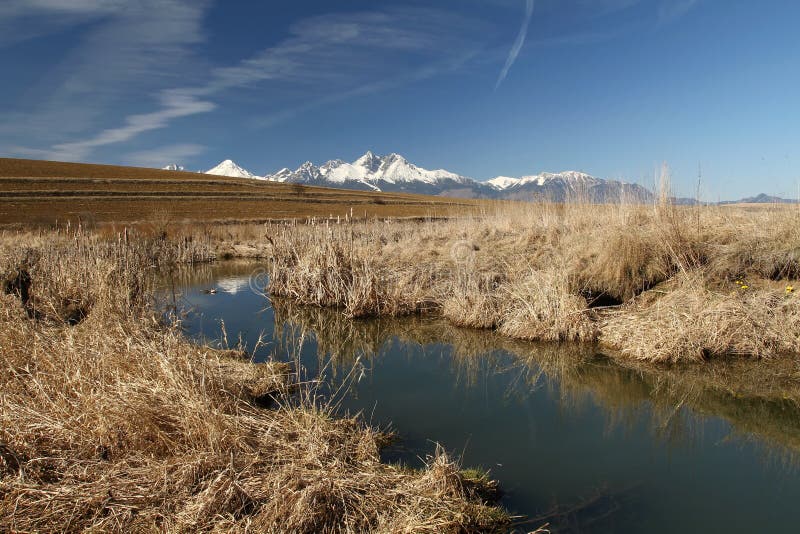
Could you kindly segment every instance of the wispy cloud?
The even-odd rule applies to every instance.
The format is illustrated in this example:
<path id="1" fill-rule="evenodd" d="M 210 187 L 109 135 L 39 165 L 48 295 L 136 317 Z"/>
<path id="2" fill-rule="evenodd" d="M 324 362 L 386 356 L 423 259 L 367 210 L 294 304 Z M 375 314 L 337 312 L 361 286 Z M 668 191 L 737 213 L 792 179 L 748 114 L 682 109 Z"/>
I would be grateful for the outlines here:
<path id="1" fill-rule="evenodd" d="M 249 87 L 266 80 L 279 106 L 249 121 L 250 125 L 260 128 L 269 127 L 315 108 L 417 82 L 457 69 L 475 56 L 482 45 L 473 38 L 487 28 L 485 24 L 454 14 L 432 9 L 396 8 L 369 12 L 325 15 L 304 20 L 291 28 L 289 38 L 231 67 L 217 69 L 207 89 L 216 90 L 238 87 Z"/>
<path id="2" fill-rule="evenodd" d="M 0 7 L 0 18 L 5 17 L 14 17 L 27 15 L 33 12 L 47 12 L 49 11 L 61 13 L 104 13 L 116 11 L 124 7 L 126 3 L 124 0 L 71 0 L 67 1 L 61 0 L 6 0 Z"/>
<path id="3" fill-rule="evenodd" d="M 289 38 L 231 66 L 214 69 L 212 80 L 205 89 L 206 92 L 217 92 L 224 89 L 249 86 L 262 81 L 289 82 L 303 87 L 318 86 L 323 82 L 331 90 L 378 79 L 405 71 L 411 57 L 424 63 L 461 54 L 465 48 L 473 47 L 474 34 L 480 27 L 477 22 L 455 14 L 424 8 L 390 8 L 375 11 L 324 15 L 309 18 L 291 26 Z"/>
<path id="4" fill-rule="evenodd" d="M 126 117 L 124 126 L 106 129 L 94 136 L 80 141 L 57 144 L 52 147 L 51 158 L 61 160 L 84 159 L 95 148 L 128 141 L 141 134 L 150 131 L 166 127 L 171 120 L 196 114 L 209 112 L 216 107 L 213 103 L 201 100 L 178 91 L 165 91 L 160 97 L 162 108 L 154 112 L 131 115 Z"/>
<path id="5" fill-rule="evenodd" d="M 516 60 L 524 44 L 534 9 L 534 0 L 526 0 L 525 11 L 521 27 L 504 65 L 498 77 L 495 87 L 496 90 L 506 77 L 511 67 Z"/>
<path id="6" fill-rule="evenodd" d="M 27 88 L 23 97 L 15 106 L 15 111 L 0 114 L 0 139 L 35 140 L 39 145 L 34 148 L 2 146 L 2 150 L 23 155 L 30 154 L 52 158 L 68 155 L 83 157 L 97 147 L 106 145 L 113 137 L 124 138 L 131 132 L 151 130 L 144 123 L 163 128 L 164 120 L 183 115 L 188 108 L 162 89 L 175 81 L 177 72 L 183 72 L 191 61 L 191 47 L 204 39 L 201 24 L 209 0 L 80 0 L 67 2 L 59 0 L 11 0 L 0 7 L 0 28 L 9 27 L 19 28 L 17 34 L 26 35 L 30 26 L 34 32 L 66 20 L 73 25 L 91 20 L 77 45 L 70 49 L 55 68 L 40 78 L 39 82 Z M 110 127 L 109 119 L 118 108 L 131 109 L 150 105 L 153 97 L 167 106 L 159 112 L 141 113 L 126 120 L 122 127 Z M 101 133 L 90 135 L 85 133 L 101 129 Z M 36 24 L 25 24 L 34 19 Z"/>
<path id="7" fill-rule="evenodd" d="M 200 154 L 205 151 L 205 146 L 199 144 L 187 143 L 181 143 L 172 145 L 162 146 L 149 150 L 133 152 L 127 155 L 125 159 L 125 163 L 129 163 L 133 165 L 147 167 L 161 167 L 167 164 L 175 163 L 178 164 L 183 163 L 186 159 Z"/>
<path id="8" fill-rule="evenodd" d="M 15 149 L 26 154 L 43 154 L 52 159 L 86 159 L 98 148 L 129 141 L 149 131 L 167 127 L 174 120 L 211 111 L 232 92 L 268 91 L 270 98 L 258 104 L 263 118 L 250 120 L 251 125 L 265 126 L 290 117 L 323 103 L 330 103 L 430 77 L 464 61 L 477 46 L 474 35 L 481 35 L 484 24 L 457 14 L 426 8 L 384 8 L 371 11 L 322 15 L 304 19 L 290 27 L 287 38 L 230 66 L 212 68 L 203 83 L 158 90 L 154 95 L 160 107 L 152 112 L 132 114 L 124 118 L 121 126 L 108 127 L 88 136 L 73 135 L 77 140 L 54 142 L 49 149 Z M 86 81 L 74 76 L 62 85 L 60 100 L 69 97 L 97 82 L 96 78 Z M 160 39 L 166 57 L 179 57 L 187 40 L 179 41 L 172 50 L 169 40 Z M 146 69 L 138 57 L 123 61 L 128 69 L 133 65 Z M 94 38 L 93 47 L 101 48 L 107 36 Z M 196 39 L 200 29 L 193 27 L 188 40 Z M 89 61 L 90 65 L 98 66 L 99 61 Z M 168 26 L 168 34 L 175 29 Z"/>
<path id="9" fill-rule="evenodd" d="M 278 111 L 251 120 L 250 124 L 258 128 L 265 128 L 291 119 L 303 113 L 338 102 L 387 90 L 396 87 L 428 79 L 446 72 L 454 71 L 475 57 L 477 51 L 471 50 L 460 55 L 438 63 L 420 68 L 410 72 L 405 72 L 370 82 L 357 85 L 350 89 L 326 95 L 322 95 L 298 105 L 284 108 Z"/>
<path id="10" fill-rule="evenodd" d="M 676 20 L 684 16 L 696 6 L 699 2 L 699 0 L 665 0 L 661 2 L 658 11 L 658 23 L 663 24 L 668 23 Z"/>
<path id="11" fill-rule="evenodd" d="M 24 41 L 54 32 L 70 26 L 118 13 L 126 4 L 120 0 L 4 0 L 0 5 L 0 47 Z"/>

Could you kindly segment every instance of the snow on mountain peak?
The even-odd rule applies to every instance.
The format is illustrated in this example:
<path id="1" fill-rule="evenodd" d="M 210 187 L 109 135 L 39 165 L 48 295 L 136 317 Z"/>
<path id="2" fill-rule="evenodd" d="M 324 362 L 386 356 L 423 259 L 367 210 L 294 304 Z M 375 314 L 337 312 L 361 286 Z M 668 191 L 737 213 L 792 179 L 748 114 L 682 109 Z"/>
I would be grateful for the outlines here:
<path id="1" fill-rule="evenodd" d="M 281 182 L 285 182 L 292 177 L 293 173 L 289 168 L 284 167 L 272 175 L 266 174 L 265 179 L 272 181 Z"/>
<path id="2" fill-rule="evenodd" d="M 320 180 L 322 177 L 319 168 L 315 166 L 311 161 L 305 161 L 294 173 L 297 178 L 288 180 L 294 182 L 312 182 Z"/>
<path id="3" fill-rule="evenodd" d="M 174 163 L 166 166 L 162 168 L 162 170 L 175 171 L 185 171 L 185 167 Z"/>
<path id="4" fill-rule="evenodd" d="M 339 159 L 330 160 L 317 167 L 312 162 L 305 162 L 294 171 L 283 169 L 274 174 L 265 176 L 267 180 L 283 182 L 330 184 L 347 187 L 353 186 L 360 189 L 373 190 L 392 189 L 398 187 L 402 190 L 409 188 L 416 190 L 415 183 L 429 188 L 450 183 L 467 184 L 472 180 L 444 170 L 427 170 L 410 163 L 401 155 L 394 153 L 384 156 L 380 156 L 368 151 L 352 163 L 348 163 Z"/>
<path id="5" fill-rule="evenodd" d="M 518 184 L 521 179 L 511 177 L 503 176 L 498 176 L 494 178 L 487 181 L 487 183 L 493 186 L 498 189 L 504 189 Z"/>
<path id="6" fill-rule="evenodd" d="M 367 152 L 355 161 L 353 165 L 358 167 L 362 167 L 366 169 L 370 172 L 374 172 L 378 170 L 382 162 L 381 158 L 374 155 L 371 151 L 367 151 Z"/>
<path id="7" fill-rule="evenodd" d="M 334 160 L 330 160 L 322 165 L 320 167 L 320 172 L 324 175 L 332 170 L 337 168 L 346 163 L 340 159 L 336 159 Z"/>
<path id="8" fill-rule="evenodd" d="M 598 180 L 591 175 L 578 171 L 563 171 L 558 173 L 550 173 L 546 172 L 539 175 L 545 180 L 560 179 L 573 182 L 592 182 Z"/>
<path id="9" fill-rule="evenodd" d="M 566 185 L 573 186 L 580 184 L 583 185 L 594 185 L 600 183 L 601 180 L 583 172 L 575 171 L 565 171 L 557 173 L 543 172 L 539 174 L 523 176 L 519 178 L 515 178 L 504 176 L 499 176 L 488 181 L 487 183 L 500 190 L 521 187 L 530 184 L 539 186 L 543 186 L 551 182 L 560 182 Z"/>
<path id="10" fill-rule="evenodd" d="M 371 177 L 367 178 L 373 181 L 383 181 L 394 184 L 403 183 L 419 182 L 431 185 L 446 180 L 450 180 L 458 182 L 462 182 L 466 179 L 456 174 L 443 170 L 428 170 L 417 166 L 408 162 L 403 156 L 393 153 L 381 158 L 381 163 L 377 170 L 373 172 Z"/>
<path id="11" fill-rule="evenodd" d="M 612 190 L 620 182 L 609 182 L 578 171 L 565 171 L 557 173 L 544 172 L 520 177 L 498 176 L 485 182 L 480 182 L 443 169 L 430 170 L 417 166 L 396 153 L 380 156 L 368 151 L 352 163 L 337 159 L 330 160 L 318 166 L 308 160 L 294 170 L 284 168 L 263 178 L 254 175 L 227 159 L 206 173 L 226 176 L 261 179 L 279 182 L 318 185 L 377 191 L 400 191 L 433 194 L 475 195 L 486 198 L 503 198 L 507 195 L 514 196 L 537 194 L 545 194 L 559 198 L 567 191 L 587 190 L 600 191 Z M 181 169 L 176 164 L 169 169 Z"/>
<path id="12" fill-rule="evenodd" d="M 256 178 L 256 176 L 250 172 L 244 169 L 231 160 L 230 159 L 226 159 L 216 166 L 206 172 L 206 174 L 242 178 Z"/>
<path id="13" fill-rule="evenodd" d="M 396 161 L 405 162 L 407 161 L 403 156 L 396 153 L 390 153 L 390 154 L 386 156 L 383 158 L 384 162 L 394 162 Z"/>

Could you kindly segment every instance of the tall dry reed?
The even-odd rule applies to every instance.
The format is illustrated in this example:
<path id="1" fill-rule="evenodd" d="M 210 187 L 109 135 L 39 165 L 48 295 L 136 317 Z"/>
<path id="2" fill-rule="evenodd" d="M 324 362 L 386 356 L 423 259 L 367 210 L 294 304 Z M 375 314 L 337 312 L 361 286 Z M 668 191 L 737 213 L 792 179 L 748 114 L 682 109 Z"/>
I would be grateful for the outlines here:
<path id="1" fill-rule="evenodd" d="M 154 257 L 150 249 L 134 242 L 96 242 L 91 236 L 79 235 L 66 239 L 30 243 L 23 255 L 13 242 L 2 242 L 3 270 L 29 273 L 25 302 L 13 286 L 0 300 L 0 531 L 112 531 L 419 532 L 488 531 L 507 523 L 506 513 L 487 502 L 488 480 L 465 476 L 441 449 L 430 458 L 426 469 L 415 471 L 381 462 L 379 453 L 388 438 L 355 418 L 339 418 L 303 384 L 297 384 L 286 363 L 255 364 L 223 352 L 189 343 L 176 327 L 164 327 L 149 305 Z M 84 308 L 80 320 L 70 321 L 59 312 L 64 301 L 79 301 Z"/>
<path id="2" fill-rule="evenodd" d="M 351 317 L 437 312 L 458 326 L 495 329 L 508 336 L 532 340 L 591 340 L 602 338 L 622 354 L 655 361 L 697 360 L 698 350 L 709 355 L 734 354 L 767 357 L 794 351 L 791 333 L 777 329 L 768 334 L 754 317 L 791 314 L 794 281 L 799 275 L 798 211 L 792 207 L 674 206 L 665 196 L 653 206 L 634 204 L 600 205 L 577 201 L 564 204 L 498 204 L 496 211 L 471 217 L 426 223 L 374 222 L 268 227 L 266 231 L 270 244 L 270 291 L 301 303 L 342 308 Z M 651 302 L 674 289 L 680 293 L 660 303 L 660 308 L 685 319 L 660 321 L 660 333 L 670 339 L 693 336 L 729 339 L 702 350 L 679 343 L 657 344 L 654 335 L 626 335 L 627 331 L 647 332 L 657 321 L 655 316 L 642 312 L 640 294 Z M 738 290 L 733 281 L 746 276 L 749 289 L 763 292 L 746 301 L 753 313 L 726 313 L 737 301 L 722 303 L 716 295 Z M 710 291 L 696 292 L 689 298 L 676 282 L 683 277 L 691 278 Z M 788 297 L 786 311 L 775 312 L 773 296 Z M 708 307 L 718 310 L 711 320 L 704 310 Z M 720 334 L 711 327 L 715 326 L 730 334 Z M 662 189 L 669 191 L 667 174 Z M 684 332 L 693 325 L 696 335 Z"/>

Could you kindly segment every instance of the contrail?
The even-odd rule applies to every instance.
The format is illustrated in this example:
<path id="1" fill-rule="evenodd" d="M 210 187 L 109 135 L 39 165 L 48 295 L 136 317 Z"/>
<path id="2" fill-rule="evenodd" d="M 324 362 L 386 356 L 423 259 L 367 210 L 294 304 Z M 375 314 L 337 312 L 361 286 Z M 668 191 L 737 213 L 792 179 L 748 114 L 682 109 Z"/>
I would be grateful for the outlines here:
<path id="1" fill-rule="evenodd" d="M 495 90 L 497 89 L 506 77 L 511 67 L 515 61 L 525 41 L 528 29 L 533 13 L 535 0 L 526 0 L 525 15 L 519 32 L 507 58 L 504 66 L 500 73 L 496 83 Z"/>

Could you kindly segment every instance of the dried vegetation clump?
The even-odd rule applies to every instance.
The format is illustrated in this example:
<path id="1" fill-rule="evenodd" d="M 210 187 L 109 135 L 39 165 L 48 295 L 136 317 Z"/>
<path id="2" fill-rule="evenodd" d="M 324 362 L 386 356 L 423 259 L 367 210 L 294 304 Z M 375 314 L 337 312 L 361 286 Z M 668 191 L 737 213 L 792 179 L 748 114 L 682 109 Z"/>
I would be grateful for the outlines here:
<path id="1" fill-rule="evenodd" d="M 388 263 L 389 258 L 381 245 L 387 238 L 371 243 L 371 228 L 366 232 L 355 226 L 297 226 L 281 227 L 269 238 L 273 246 L 269 286 L 271 293 L 289 297 L 301 304 L 341 307 L 352 318 L 385 315 L 402 315 L 424 310 L 429 303 L 428 296 L 431 288 L 430 271 L 397 262 Z"/>
<path id="2" fill-rule="evenodd" d="M 599 341 L 619 355 L 654 361 L 693 361 L 731 354 L 764 358 L 799 352 L 792 328 L 797 302 L 793 287 L 800 264 L 800 214 L 794 206 L 733 207 L 725 206 L 675 206 L 663 201 L 655 205 L 600 205 L 576 202 L 564 204 L 502 204 L 493 212 L 474 217 L 424 223 L 363 222 L 266 228 L 272 243 L 270 292 L 305 304 L 338 307 L 351 317 L 395 315 L 435 311 L 457 326 L 495 329 L 502 334 L 526 340 L 561 341 Z"/>
<path id="3" fill-rule="evenodd" d="M 519 279 L 505 287 L 504 307 L 499 329 L 499 333 L 520 339 L 550 341 L 596 341 L 598 330 L 593 317 L 587 309 L 586 298 L 569 292 L 566 276 L 563 271 L 553 269 L 546 271 L 532 271 L 528 276 Z"/>
<path id="4" fill-rule="evenodd" d="M 682 280 L 662 296 L 650 302 L 633 302 L 624 309 L 609 315 L 605 322 L 601 339 L 603 345 L 620 351 L 622 355 L 641 360 L 672 362 L 684 360 L 700 361 L 719 356 L 732 355 L 766 358 L 800 353 L 800 307 L 794 294 L 782 294 L 774 290 L 740 289 L 725 293 L 703 287 L 702 281 Z"/>
<path id="5" fill-rule="evenodd" d="M 14 241 L 2 242 L 2 267 L 10 272 L 29 272 L 25 304 L 20 290 L 11 284 L 0 298 L 0 532 L 90 531 L 441 532 L 486 531 L 507 523 L 506 513 L 488 502 L 492 483 L 467 477 L 445 453 L 439 450 L 419 472 L 381 462 L 379 453 L 388 437 L 354 418 L 338 418 L 281 363 L 255 364 L 231 351 L 220 351 L 188 343 L 176 327 L 163 326 L 150 308 L 153 257 L 134 243 L 115 242 L 89 249 L 92 240 L 83 234 L 65 241 L 31 242 L 23 255 Z M 61 315 L 65 301 L 79 303 L 85 311 L 78 322 Z"/>

